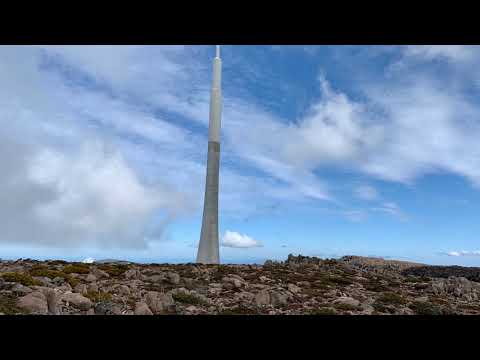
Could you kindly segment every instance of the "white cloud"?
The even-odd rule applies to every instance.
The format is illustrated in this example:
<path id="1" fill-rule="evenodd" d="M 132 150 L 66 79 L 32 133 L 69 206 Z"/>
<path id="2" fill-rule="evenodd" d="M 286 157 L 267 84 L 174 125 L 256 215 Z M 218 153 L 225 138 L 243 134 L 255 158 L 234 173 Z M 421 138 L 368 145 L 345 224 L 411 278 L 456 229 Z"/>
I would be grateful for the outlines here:
<path id="1" fill-rule="evenodd" d="M 82 263 L 91 264 L 95 262 L 95 259 L 94 259 L 90 257 L 87 258 L 86 257 L 83 261 L 82 259 Z"/>
<path id="2" fill-rule="evenodd" d="M 379 195 L 377 191 L 374 187 L 366 185 L 362 185 L 354 189 L 354 195 L 358 198 L 364 200 L 369 200 L 369 201 L 378 199 Z"/>
<path id="3" fill-rule="evenodd" d="M 473 59 L 477 47 L 469 45 L 413 45 L 404 47 L 404 51 L 407 56 L 415 57 L 424 59 L 429 60 L 437 59 L 438 58 L 456 62 L 461 61 L 461 62 L 471 60 Z"/>
<path id="4" fill-rule="evenodd" d="M 388 214 L 401 220 L 404 221 L 408 220 L 408 219 L 407 215 L 403 212 L 397 204 L 393 202 L 385 202 L 380 205 L 381 206 L 374 207 L 373 206 L 372 211 L 381 212 Z"/>
<path id="5" fill-rule="evenodd" d="M 446 255 L 454 257 L 467 256 L 480 256 L 480 251 L 450 251 L 452 252 L 447 252 Z"/>
<path id="6" fill-rule="evenodd" d="M 237 248 L 247 248 L 262 247 L 260 242 L 246 235 L 241 234 L 237 232 L 229 231 L 227 230 L 223 236 L 221 245 L 224 247 Z"/>

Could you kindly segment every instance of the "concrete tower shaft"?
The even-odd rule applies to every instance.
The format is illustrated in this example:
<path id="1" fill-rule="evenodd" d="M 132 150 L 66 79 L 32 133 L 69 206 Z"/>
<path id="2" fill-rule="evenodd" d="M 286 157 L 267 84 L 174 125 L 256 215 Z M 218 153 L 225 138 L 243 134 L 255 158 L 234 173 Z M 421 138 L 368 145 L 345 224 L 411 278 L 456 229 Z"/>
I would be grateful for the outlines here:
<path id="1" fill-rule="evenodd" d="M 220 56 L 220 46 L 216 46 L 216 56 L 213 61 L 213 77 L 211 95 L 209 121 L 209 135 L 206 182 L 202 226 L 200 240 L 197 257 L 197 263 L 212 264 L 216 264 L 220 263 L 219 248 L 218 211 L 219 181 L 220 149 L 220 136 L 222 105 L 221 84 L 221 76 L 222 64 Z"/>

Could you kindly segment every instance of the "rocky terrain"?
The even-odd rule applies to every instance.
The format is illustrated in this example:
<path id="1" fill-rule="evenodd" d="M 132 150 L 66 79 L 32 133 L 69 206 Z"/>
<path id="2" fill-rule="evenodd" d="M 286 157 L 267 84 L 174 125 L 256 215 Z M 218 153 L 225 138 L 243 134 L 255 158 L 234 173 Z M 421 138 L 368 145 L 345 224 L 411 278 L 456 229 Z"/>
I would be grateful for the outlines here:
<path id="1" fill-rule="evenodd" d="M 89 264 L 54 261 L 17 260 L 0 262 L 0 313 L 4 315 L 23 314 L 92 315 L 198 315 L 202 314 L 223 315 L 247 314 L 286 315 L 306 314 L 311 315 L 415 315 L 480 314 L 480 268 L 442 267 L 373 258 L 349 256 L 334 260 L 290 255 L 285 262 L 266 261 L 264 265 L 199 265 L 195 264 L 175 265 L 161 264 L 97 263 Z"/>

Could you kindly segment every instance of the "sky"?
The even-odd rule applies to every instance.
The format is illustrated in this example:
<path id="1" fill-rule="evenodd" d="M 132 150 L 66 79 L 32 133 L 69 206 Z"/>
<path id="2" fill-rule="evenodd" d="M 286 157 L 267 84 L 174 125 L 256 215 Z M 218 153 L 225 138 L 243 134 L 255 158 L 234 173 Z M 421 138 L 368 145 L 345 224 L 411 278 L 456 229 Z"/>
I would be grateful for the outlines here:
<path id="1" fill-rule="evenodd" d="M 224 45 L 222 49 L 223 71 L 223 104 L 219 218 L 222 263 L 262 263 L 267 259 L 284 260 L 290 253 L 331 258 L 347 255 L 374 256 L 427 263 L 480 266 L 480 222 L 480 72 L 480 48 L 476 46 L 427 45 L 395 46 L 256 46 Z M 26 258 L 79 260 L 111 258 L 142 262 L 194 262 L 200 233 L 207 155 L 209 102 L 214 46 L 0 46 L 0 167 L 0 259 Z"/>

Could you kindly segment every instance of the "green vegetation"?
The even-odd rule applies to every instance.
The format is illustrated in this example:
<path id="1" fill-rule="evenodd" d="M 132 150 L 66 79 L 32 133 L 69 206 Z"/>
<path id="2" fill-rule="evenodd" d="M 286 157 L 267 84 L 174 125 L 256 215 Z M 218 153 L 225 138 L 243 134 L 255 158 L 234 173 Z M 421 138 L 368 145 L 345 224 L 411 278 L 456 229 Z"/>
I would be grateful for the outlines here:
<path id="1" fill-rule="evenodd" d="M 42 284 L 38 281 L 32 278 L 32 276 L 27 273 L 17 273 L 11 272 L 9 273 L 4 273 L 0 275 L 5 281 L 10 282 L 14 282 L 19 283 L 25 286 L 41 286 Z"/>
<path id="2" fill-rule="evenodd" d="M 385 304 L 400 305 L 405 304 L 408 302 L 400 295 L 395 293 L 389 292 L 385 292 L 387 293 L 384 293 L 379 297 L 376 300 L 377 303 Z"/>
<path id="3" fill-rule="evenodd" d="M 409 283 L 421 283 L 428 282 L 431 280 L 428 278 L 424 277 L 410 276 L 409 276 L 404 279 L 404 282 Z"/>
<path id="4" fill-rule="evenodd" d="M 321 308 L 315 309 L 309 312 L 308 315 L 335 315 L 337 314 L 335 310 L 334 309 L 325 307 L 326 308 Z"/>
<path id="5" fill-rule="evenodd" d="M 109 293 L 104 292 L 88 291 L 84 296 L 88 298 L 94 303 L 102 302 L 105 301 L 109 301 L 112 299 L 112 295 Z"/>
<path id="6" fill-rule="evenodd" d="M 59 277 L 64 279 L 73 288 L 81 282 L 78 279 L 74 278 L 70 275 L 68 275 L 72 272 L 66 272 L 65 270 L 68 266 L 63 271 L 57 270 L 50 270 L 47 266 L 43 265 L 34 265 L 29 272 L 30 276 L 42 277 L 46 277 L 52 279 Z"/>
<path id="7" fill-rule="evenodd" d="M 361 307 L 343 303 L 337 303 L 339 304 L 334 304 L 334 307 L 339 310 L 348 311 L 360 311 L 361 309 Z"/>
<path id="8" fill-rule="evenodd" d="M 395 313 L 395 309 L 387 306 L 385 304 L 377 302 L 372 305 L 375 310 L 376 311 L 380 313 L 388 313 L 392 314 Z"/>
<path id="9" fill-rule="evenodd" d="M 238 306 L 228 309 L 226 309 L 218 313 L 220 315 L 253 315 L 257 314 L 257 311 L 254 309 L 249 308 L 244 306 Z"/>
<path id="10" fill-rule="evenodd" d="M 90 266 L 89 264 L 79 263 L 74 263 L 64 267 L 63 272 L 67 274 L 75 273 L 78 274 L 88 274 L 90 271 Z"/>
<path id="11" fill-rule="evenodd" d="M 353 282 L 350 278 L 349 276 L 343 276 L 335 275 L 337 276 L 332 276 L 329 278 L 329 282 L 330 282 L 337 285 L 349 285 L 353 284 Z"/>
<path id="12" fill-rule="evenodd" d="M 118 277 L 124 274 L 128 269 L 128 265 L 120 264 L 103 264 L 98 266 L 99 269 L 106 272 L 108 274 L 113 277 Z"/>
<path id="13" fill-rule="evenodd" d="M 49 265 L 53 266 L 58 265 L 64 265 L 68 264 L 68 262 L 61 260 L 52 260 L 54 261 L 49 261 L 48 264 Z"/>
<path id="14" fill-rule="evenodd" d="M 172 294 L 173 299 L 178 302 L 183 303 L 195 305 L 206 305 L 205 301 L 195 296 L 188 294 L 182 293 L 178 293 L 173 295 Z"/>
<path id="15" fill-rule="evenodd" d="M 76 286 L 81 282 L 77 279 L 72 277 L 72 276 L 68 276 L 67 275 L 66 280 L 72 288 L 76 288 L 74 287 Z"/>
<path id="16" fill-rule="evenodd" d="M 29 270 L 29 274 L 32 276 L 43 277 L 47 277 L 51 279 L 53 279 L 57 277 L 60 277 L 65 278 L 65 273 L 61 271 L 57 270 L 52 270 L 47 267 L 48 266 L 42 265 L 35 265 Z"/>
<path id="17" fill-rule="evenodd" d="M 409 306 L 417 315 L 442 315 L 442 311 L 440 307 L 437 305 L 431 303 L 425 302 L 420 302 L 416 301 Z"/>
<path id="18" fill-rule="evenodd" d="M 0 313 L 7 315 L 26 314 L 27 312 L 21 308 L 17 307 L 17 300 L 15 296 L 11 295 L 4 294 L 0 294 Z"/>

